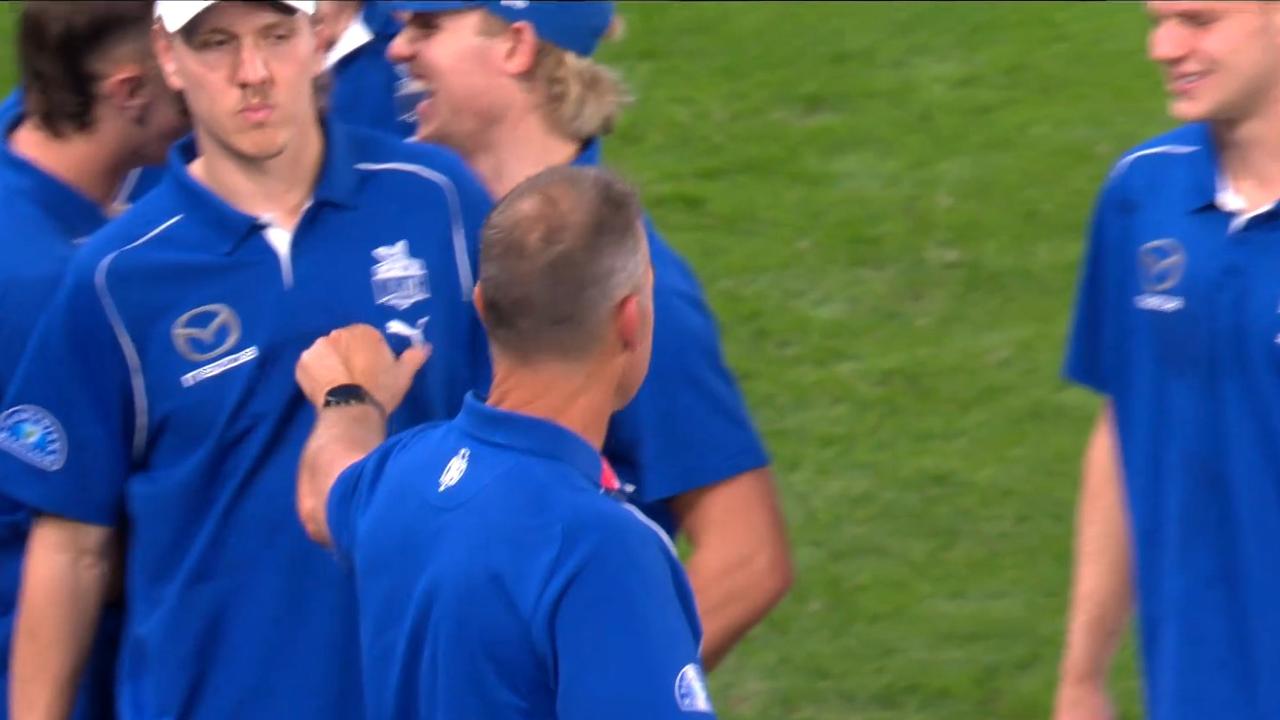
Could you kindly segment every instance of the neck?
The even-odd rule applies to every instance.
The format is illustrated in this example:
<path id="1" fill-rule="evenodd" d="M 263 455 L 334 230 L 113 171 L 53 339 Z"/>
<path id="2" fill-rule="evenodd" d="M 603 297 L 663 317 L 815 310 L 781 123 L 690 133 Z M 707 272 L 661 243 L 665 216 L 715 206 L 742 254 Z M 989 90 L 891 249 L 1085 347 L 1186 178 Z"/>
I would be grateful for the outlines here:
<path id="1" fill-rule="evenodd" d="M 292 136 L 281 154 L 266 160 L 253 159 L 218 147 L 206 134 L 198 130 L 196 135 L 198 147 L 214 149 L 205 151 L 189 165 L 190 174 L 237 210 L 255 217 L 271 217 L 276 225 L 292 231 L 312 197 L 324 157 L 324 138 L 318 121 L 301 128 Z"/>
<path id="2" fill-rule="evenodd" d="M 487 404 L 495 408 L 540 418 L 555 423 L 576 433 L 597 450 L 602 449 L 610 417 L 616 410 L 612 390 L 615 384 L 607 369 L 597 366 L 549 362 L 527 363 L 511 363 L 494 356 L 494 375 Z M 601 392 L 604 387 L 610 392 Z"/>
<path id="3" fill-rule="evenodd" d="M 360 14 L 362 2 L 353 0 L 335 3 L 331 12 L 332 36 L 335 41 L 342 36 Z"/>
<path id="4" fill-rule="evenodd" d="M 576 158 L 580 150 L 579 143 L 551 130 L 538 111 L 518 112 L 519 118 L 493 129 L 490 143 L 480 150 L 464 153 L 466 160 L 477 173 L 495 200 L 501 198 L 522 181 L 548 168 L 568 164 Z"/>
<path id="5" fill-rule="evenodd" d="M 1263 110 L 1244 120 L 1215 123 L 1214 128 L 1215 140 L 1218 144 L 1222 168 L 1227 178 L 1238 192 L 1251 188 L 1270 193 L 1270 200 L 1280 195 L 1280 101 L 1263 104 Z"/>
<path id="6" fill-rule="evenodd" d="M 105 210 L 109 209 L 131 167 L 130 163 L 121 153 L 103 152 L 104 148 L 119 148 L 120 143 L 109 138 L 102 132 L 91 131 L 61 138 L 55 137 L 29 117 L 21 122 L 8 138 L 10 150 L 46 173 L 72 188 Z"/>

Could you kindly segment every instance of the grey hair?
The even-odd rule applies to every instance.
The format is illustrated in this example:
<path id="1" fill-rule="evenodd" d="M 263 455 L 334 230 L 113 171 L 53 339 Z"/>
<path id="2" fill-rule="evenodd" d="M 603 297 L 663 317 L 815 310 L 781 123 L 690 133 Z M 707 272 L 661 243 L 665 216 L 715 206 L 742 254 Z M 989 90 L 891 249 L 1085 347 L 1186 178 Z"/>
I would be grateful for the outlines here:
<path id="1" fill-rule="evenodd" d="M 641 288 L 650 265 L 642 223 L 642 210 L 636 192 L 616 174 L 600 168 L 561 166 L 543 171 L 517 185 L 489 214 L 481 233 L 480 285 L 483 297 L 484 321 L 493 348 L 522 359 L 578 359 L 596 350 L 603 338 L 602 331 L 618 302 Z"/>

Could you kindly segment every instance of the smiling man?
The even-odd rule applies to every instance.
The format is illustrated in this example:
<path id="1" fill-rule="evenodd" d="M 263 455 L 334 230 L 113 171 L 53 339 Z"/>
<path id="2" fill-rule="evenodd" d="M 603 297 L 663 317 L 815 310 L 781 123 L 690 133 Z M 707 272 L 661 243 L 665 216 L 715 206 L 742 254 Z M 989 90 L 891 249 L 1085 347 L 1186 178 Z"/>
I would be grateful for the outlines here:
<path id="1" fill-rule="evenodd" d="M 49 306 L 11 383 L 0 425 L 9 430 L 0 451 L 0 492 L 37 509 L 22 580 L 14 657 L 15 718 L 63 718 L 113 567 L 113 545 L 123 544 L 126 613 L 118 673 L 117 706 L 120 718 L 206 720 L 352 719 L 362 713 L 355 597 L 345 576 L 325 551 L 311 544 L 294 518 L 294 479 L 299 453 L 315 413 L 293 382 L 293 362 L 313 338 L 350 323 L 416 330 L 419 336 L 388 338 L 408 363 L 423 363 L 430 342 L 433 356 L 401 403 L 374 395 L 396 428 L 454 416 L 488 362 L 471 300 L 478 229 L 490 206 L 487 194 L 454 154 L 386 136 L 321 124 L 313 85 L 324 64 L 309 21 L 314 2 L 156 2 L 155 52 L 166 83 L 187 98 L 195 135 L 172 149 L 164 181 L 129 212 L 92 236 L 71 264 L 67 280 Z M 341 405 L 361 398 L 336 393 L 326 401 Z"/>
<path id="2" fill-rule="evenodd" d="M 1056 720 L 1101 720 L 1114 714 L 1104 685 L 1111 660 L 1136 598 L 1147 714 L 1152 720 L 1260 720 L 1280 717 L 1280 578 L 1275 556 L 1280 540 L 1280 213 L 1280 10 L 1273 2 L 1150 2 L 1149 56 L 1164 72 L 1171 116 L 1187 124 L 1136 147 L 1115 164 L 1100 193 L 1083 270 L 1065 374 L 1106 397 L 1085 454 L 1078 512 L 1073 593 L 1056 704 Z"/>

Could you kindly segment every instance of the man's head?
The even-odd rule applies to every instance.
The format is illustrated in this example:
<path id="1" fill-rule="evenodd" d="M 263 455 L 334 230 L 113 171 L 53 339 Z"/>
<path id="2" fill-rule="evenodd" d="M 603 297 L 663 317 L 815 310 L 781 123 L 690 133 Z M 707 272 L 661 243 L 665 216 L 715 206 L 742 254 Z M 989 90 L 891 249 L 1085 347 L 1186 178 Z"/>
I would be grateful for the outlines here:
<path id="1" fill-rule="evenodd" d="M 315 39 L 310 19 L 315 2 L 193 2 L 189 0 L 160 0 L 156 5 L 155 50 L 168 85 L 184 95 L 200 141 L 247 160 L 265 161 L 283 154 L 293 136 L 308 125 L 319 122 L 315 79 L 323 72 L 323 55 Z"/>
<path id="2" fill-rule="evenodd" d="M 86 2 L 26 2 L 23 6 L 18 33 L 19 62 L 24 95 L 24 112 L 55 138 L 103 131 L 112 147 L 121 149 L 133 165 L 161 163 L 168 146 L 186 131 L 187 123 L 180 99 L 165 86 L 153 57 L 149 40 L 152 3 L 144 0 L 115 0 Z"/>
<path id="3" fill-rule="evenodd" d="M 1280 9 L 1270 2 L 1186 2 L 1169 1 L 1146 4 L 1153 24 L 1148 39 L 1149 56 L 1163 68 L 1171 116 L 1184 121 L 1239 122 L 1255 115 L 1260 107 L 1280 101 Z"/>
<path id="4" fill-rule="evenodd" d="M 611 2 L 392 2 L 391 7 L 406 11 L 405 27 L 387 50 L 391 61 L 407 64 L 412 75 L 430 89 L 430 98 L 418 107 L 419 138 L 447 144 L 468 155 L 484 151 L 491 133 L 505 122 L 529 113 L 539 113 L 553 131 L 578 142 L 609 132 L 628 97 L 615 73 L 589 59 L 600 41 L 618 32 Z"/>
<path id="5" fill-rule="evenodd" d="M 616 408 L 629 401 L 641 384 L 650 362 L 653 316 L 652 292 L 653 278 L 639 201 L 634 191 L 613 173 L 597 168 L 562 166 L 540 172 L 518 185 L 494 209 L 482 229 L 481 272 L 475 298 L 490 340 L 496 363 L 505 360 L 515 364 L 547 362 L 575 366 L 607 367 L 617 382 L 613 389 Z"/>

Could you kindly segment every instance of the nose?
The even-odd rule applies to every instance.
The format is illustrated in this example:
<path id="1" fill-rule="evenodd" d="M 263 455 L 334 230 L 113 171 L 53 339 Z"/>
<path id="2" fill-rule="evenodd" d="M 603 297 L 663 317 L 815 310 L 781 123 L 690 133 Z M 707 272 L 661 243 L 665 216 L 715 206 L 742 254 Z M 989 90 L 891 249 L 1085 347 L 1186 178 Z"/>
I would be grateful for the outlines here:
<path id="1" fill-rule="evenodd" d="M 395 64 L 407 63 L 414 55 L 408 35 L 412 30 L 406 26 L 399 31 L 388 45 L 386 52 L 386 56 L 388 60 Z"/>
<path id="2" fill-rule="evenodd" d="M 1188 39 L 1186 30 L 1173 20 L 1161 20 L 1151 30 L 1148 37 L 1148 56 L 1154 62 L 1166 64 L 1174 62 L 1186 55 L 1188 50 Z"/>
<path id="3" fill-rule="evenodd" d="M 248 42 L 242 44 L 236 70 L 236 79 L 239 84 L 245 86 L 261 85 L 269 80 L 270 74 L 265 55 L 256 43 Z"/>

